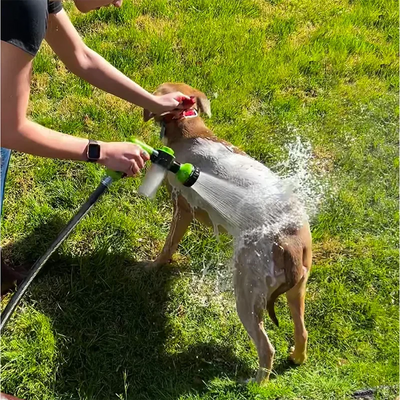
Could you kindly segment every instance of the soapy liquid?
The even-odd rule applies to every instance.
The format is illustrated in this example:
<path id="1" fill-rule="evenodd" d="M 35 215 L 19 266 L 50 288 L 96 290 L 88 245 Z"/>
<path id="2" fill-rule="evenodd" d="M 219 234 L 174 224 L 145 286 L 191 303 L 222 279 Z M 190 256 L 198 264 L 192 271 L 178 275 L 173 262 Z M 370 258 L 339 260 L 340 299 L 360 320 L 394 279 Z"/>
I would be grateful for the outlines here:
<path id="1" fill-rule="evenodd" d="M 149 169 L 145 176 L 142 183 L 138 189 L 138 193 L 142 195 L 146 196 L 151 199 L 154 198 L 160 185 L 161 185 L 167 173 L 166 169 L 156 164 L 152 164 Z"/>

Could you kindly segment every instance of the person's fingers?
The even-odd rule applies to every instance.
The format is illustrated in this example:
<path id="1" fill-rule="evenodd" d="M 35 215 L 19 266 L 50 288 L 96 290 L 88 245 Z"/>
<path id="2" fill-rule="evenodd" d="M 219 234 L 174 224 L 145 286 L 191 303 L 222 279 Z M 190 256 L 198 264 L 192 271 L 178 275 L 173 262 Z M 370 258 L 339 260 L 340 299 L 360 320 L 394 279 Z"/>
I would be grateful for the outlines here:
<path id="1" fill-rule="evenodd" d="M 134 177 L 134 174 L 132 170 L 131 169 L 127 170 L 124 174 L 124 177 Z"/>
<path id="2" fill-rule="evenodd" d="M 176 97 L 175 99 L 180 102 L 179 103 L 177 108 L 180 109 L 187 109 L 194 105 L 195 103 L 195 98 L 190 96 L 182 95 L 180 97 Z"/>
<path id="3" fill-rule="evenodd" d="M 145 151 L 143 149 L 140 153 L 141 158 L 145 161 L 148 161 L 150 158 L 149 154 Z"/>
<path id="4" fill-rule="evenodd" d="M 176 92 L 175 96 L 174 96 L 177 101 L 181 102 L 185 100 L 186 98 L 186 100 L 190 99 L 190 96 L 184 94 L 180 92 Z"/>
<path id="5" fill-rule="evenodd" d="M 130 170 L 131 174 L 130 176 L 134 176 L 140 172 L 140 169 L 135 161 L 136 160 L 132 160 L 131 162 L 131 166 Z"/>
<path id="6" fill-rule="evenodd" d="M 177 103 L 174 109 L 179 109 L 183 107 L 181 106 L 185 107 L 183 102 L 187 102 L 190 98 L 182 93 L 180 92 L 175 92 L 168 95 L 171 96 Z"/>
<path id="7" fill-rule="evenodd" d="M 139 156 L 135 157 L 135 161 L 138 168 L 141 169 L 144 167 L 144 161 L 140 154 Z"/>

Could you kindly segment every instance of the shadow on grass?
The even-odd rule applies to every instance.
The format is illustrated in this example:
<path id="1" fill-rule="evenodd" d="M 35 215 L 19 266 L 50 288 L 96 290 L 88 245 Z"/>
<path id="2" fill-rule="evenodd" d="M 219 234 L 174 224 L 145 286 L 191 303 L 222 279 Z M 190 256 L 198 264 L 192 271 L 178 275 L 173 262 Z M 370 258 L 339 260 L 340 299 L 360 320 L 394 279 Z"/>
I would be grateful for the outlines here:
<path id="1" fill-rule="evenodd" d="M 271 381 L 276 378 L 276 377 L 284 374 L 285 372 L 290 370 L 299 368 L 299 365 L 297 365 L 291 361 L 288 357 L 287 359 L 283 359 L 274 363 L 273 368 L 273 374 L 271 374 L 270 379 Z"/>
<path id="2" fill-rule="evenodd" d="M 32 286 L 29 296 L 35 301 L 37 309 L 50 318 L 58 345 L 58 366 L 55 390 L 60 398 L 68 398 L 111 399 L 127 392 L 126 399 L 175 399 L 187 393 L 207 391 L 206 383 L 215 377 L 229 377 L 233 379 L 252 376 L 252 372 L 233 352 L 232 347 L 210 342 L 203 343 L 201 337 L 186 342 L 196 345 L 184 344 L 184 337 L 173 337 L 174 325 L 181 323 L 179 315 L 170 309 L 171 286 L 180 284 L 181 274 L 172 268 L 167 268 L 156 271 L 148 271 L 131 257 L 125 254 L 114 254 L 108 245 L 83 257 L 74 257 L 60 251 L 52 256 Z M 36 229 L 30 236 L 4 249 L 9 258 L 31 265 L 46 250 L 63 224 L 58 220 L 52 220 Z M 63 246 L 65 252 L 68 246 Z"/>

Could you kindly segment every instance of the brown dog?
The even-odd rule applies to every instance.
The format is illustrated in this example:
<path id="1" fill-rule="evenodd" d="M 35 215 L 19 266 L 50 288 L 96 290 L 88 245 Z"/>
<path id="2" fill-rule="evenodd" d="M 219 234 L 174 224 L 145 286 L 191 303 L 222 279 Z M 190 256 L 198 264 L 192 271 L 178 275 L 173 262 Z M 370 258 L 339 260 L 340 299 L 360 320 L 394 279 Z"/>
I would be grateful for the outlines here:
<path id="1" fill-rule="evenodd" d="M 289 219 L 287 223 L 275 234 L 262 233 L 262 228 L 235 241 L 235 266 L 234 285 L 238 315 L 256 346 L 259 358 L 259 367 L 256 379 L 258 383 L 267 381 L 271 372 L 275 350 L 269 340 L 263 326 L 263 310 L 266 308 L 272 320 L 278 325 L 274 309 L 274 302 L 279 295 L 285 293 L 287 298 L 294 324 L 295 347 L 291 349 L 290 358 L 296 365 L 306 361 L 307 333 L 304 322 L 305 287 L 311 267 L 312 257 L 310 229 L 305 217 L 300 224 Z M 156 117 L 157 122 L 161 123 L 166 144 L 174 150 L 177 160 L 194 164 L 204 172 L 242 186 L 253 184 L 254 176 L 263 183 L 257 190 L 270 190 L 267 182 L 277 183 L 280 179 L 266 167 L 230 144 L 218 139 L 205 125 L 199 116 L 187 118 L 183 115 L 178 119 Z M 210 205 L 197 198 L 195 192 L 178 184 L 171 173 L 167 184 L 172 193 L 174 212 L 169 233 L 162 251 L 152 265 L 159 266 L 169 263 L 187 229 L 194 218 L 209 226 L 218 226 L 229 233 L 233 233 L 231 228 Z M 156 94 L 160 95 L 176 91 L 195 97 L 196 102 L 193 108 L 210 116 L 210 103 L 204 94 L 187 85 L 166 83 L 157 88 Z M 253 198 L 246 199 L 246 208 L 251 210 Z M 149 113 L 145 111 L 144 120 L 149 120 Z"/>

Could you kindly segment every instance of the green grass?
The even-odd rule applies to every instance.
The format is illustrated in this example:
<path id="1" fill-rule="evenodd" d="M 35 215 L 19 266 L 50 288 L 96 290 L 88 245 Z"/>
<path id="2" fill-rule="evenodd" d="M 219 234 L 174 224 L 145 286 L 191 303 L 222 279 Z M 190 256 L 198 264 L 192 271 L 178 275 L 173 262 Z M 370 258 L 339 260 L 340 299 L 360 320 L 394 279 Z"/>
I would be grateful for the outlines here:
<path id="1" fill-rule="evenodd" d="M 107 9 L 80 16 L 70 1 L 64 5 L 87 44 L 150 91 L 164 81 L 183 81 L 204 91 L 212 101 L 213 116 L 207 123 L 219 137 L 228 140 L 271 167 L 287 159 L 286 145 L 299 137 L 313 146 L 315 174 L 323 175 L 329 190 L 312 225 L 315 256 L 307 293 L 306 324 L 309 331 L 309 361 L 296 369 L 286 362 L 288 347 L 293 344 L 293 327 L 284 298 L 278 300 L 277 311 L 281 326 L 278 330 L 266 319 L 268 334 L 277 351 L 271 382 L 264 388 L 239 383 L 253 374 L 258 363 L 255 350 L 238 319 L 231 291 L 214 293 L 218 273 L 228 268 L 232 249 L 229 236 L 217 241 L 210 230 L 195 223 L 181 243 L 176 264 L 158 273 L 146 273 L 140 262 L 154 258 L 163 245 L 171 217 L 171 206 L 165 189 L 160 190 L 154 203 L 135 196 L 140 179 L 118 181 L 52 257 L 2 336 L 1 390 L 25 399 L 202 399 L 348 399 L 358 389 L 379 387 L 375 398 L 394 399 L 398 382 L 398 219 L 398 3 L 391 0 L 328 0 L 322 3 L 309 0 L 160 0 L 126 1 L 121 10 Z M 104 172 L 100 167 L 14 154 L 8 179 L 2 226 L 3 252 L 17 264 L 30 265 L 43 253 L 59 231 L 98 184 Z M 46 46 L 36 57 L 30 111 L 32 120 L 66 133 L 105 140 L 123 140 L 135 133 L 154 146 L 159 144 L 157 127 L 142 123 L 140 110 L 103 93 L 70 74 Z M 203 268 L 209 271 L 201 282 Z"/>

